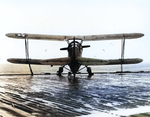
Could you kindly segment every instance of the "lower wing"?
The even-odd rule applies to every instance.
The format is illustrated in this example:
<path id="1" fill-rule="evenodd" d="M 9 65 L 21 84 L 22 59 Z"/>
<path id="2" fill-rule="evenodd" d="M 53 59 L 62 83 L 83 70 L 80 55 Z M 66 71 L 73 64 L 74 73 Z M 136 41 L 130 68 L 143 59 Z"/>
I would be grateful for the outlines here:
<path id="1" fill-rule="evenodd" d="M 129 59 L 123 59 L 125 60 L 117 59 L 112 59 L 106 60 L 100 59 L 86 58 L 81 57 L 77 58 L 77 61 L 82 65 L 88 66 L 89 65 L 110 65 L 125 64 L 136 64 L 142 62 L 143 60 L 139 58 Z M 62 58 L 48 59 L 44 59 L 46 60 L 40 59 L 27 59 L 13 58 L 7 59 L 8 62 L 22 64 L 29 64 L 44 65 L 67 65 L 71 62 L 71 58 L 69 57 L 64 57 L 66 58 Z"/>
<path id="2" fill-rule="evenodd" d="M 45 60 L 41 59 L 28 59 L 14 58 L 7 59 L 8 62 L 20 64 L 29 64 L 44 65 L 66 65 L 70 63 L 70 58 L 68 57 L 64 57 L 66 58 L 62 58 L 48 59 L 43 59 Z"/>
<path id="3" fill-rule="evenodd" d="M 91 65 L 105 65 L 109 63 L 109 61 L 107 60 L 97 59 L 89 58 L 79 57 L 78 59 L 77 57 L 77 61 L 82 65 L 86 65 L 84 66 Z"/>
<path id="4" fill-rule="evenodd" d="M 78 62 L 82 65 L 87 65 L 85 66 L 90 65 L 110 65 L 125 64 L 134 64 L 142 62 L 143 60 L 139 58 L 127 59 L 122 60 L 120 59 L 114 59 L 104 60 L 100 59 L 86 58 L 79 57 L 77 60 L 78 60 Z"/>
<path id="5" fill-rule="evenodd" d="M 137 58 L 132 58 L 128 59 L 122 59 L 124 60 L 120 59 L 110 59 L 108 64 L 106 65 L 111 65 L 124 64 L 135 64 L 140 63 L 144 60 L 143 59 Z"/>

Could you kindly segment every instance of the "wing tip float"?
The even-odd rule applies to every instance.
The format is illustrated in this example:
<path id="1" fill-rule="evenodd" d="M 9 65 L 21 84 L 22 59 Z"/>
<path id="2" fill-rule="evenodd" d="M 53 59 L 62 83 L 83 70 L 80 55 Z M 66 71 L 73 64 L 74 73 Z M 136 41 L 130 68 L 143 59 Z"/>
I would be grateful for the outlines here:
<path id="1" fill-rule="evenodd" d="M 116 34 L 112 34 L 96 35 L 87 35 L 77 36 L 73 36 L 57 35 L 49 35 L 39 34 L 35 34 L 19 33 L 7 33 L 6 36 L 11 38 L 22 39 L 26 39 L 24 38 L 29 39 L 44 40 L 59 41 L 66 41 L 70 39 L 73 39 L 75 37 L 76 39 L 80 39 L 84 41 L 92 41 L 105 40 L 109 40 L 124 39 L 124 38 L 127 39 L 132 39 L 139 38 L 145 35 L 142 33 L 128 33 Z"/>

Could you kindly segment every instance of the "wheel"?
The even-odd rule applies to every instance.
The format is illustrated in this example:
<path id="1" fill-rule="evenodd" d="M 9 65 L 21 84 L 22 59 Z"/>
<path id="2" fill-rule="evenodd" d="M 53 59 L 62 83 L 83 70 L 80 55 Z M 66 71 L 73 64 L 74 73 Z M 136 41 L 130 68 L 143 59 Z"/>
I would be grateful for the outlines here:
<path id="1" fill-rule="evenodd" d="M 87 71 L 89 75 L 90 78 L 93 74 L 94 75 L 94 73 L 92 73 L 92 72 L 90 67 L 87 67 Z"/>
<path id="2" fill-rule="evenodd" d="M 59 71 L 58 69 L 57 74 L 59 76 L 61 76 L 61 75 L 63 71 L 63 67 L 59 67 Z"/>

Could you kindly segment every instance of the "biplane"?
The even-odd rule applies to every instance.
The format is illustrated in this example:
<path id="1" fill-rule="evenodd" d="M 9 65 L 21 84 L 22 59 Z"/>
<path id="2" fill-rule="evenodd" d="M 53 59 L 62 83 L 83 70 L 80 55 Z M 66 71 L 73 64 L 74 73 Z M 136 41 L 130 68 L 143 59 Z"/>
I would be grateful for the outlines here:
<path id="1" fill-rule="evenodd" d="M 47 35 L 37 34 L 17 33 L 9 33 L 5 35 L 8 37 L 19 39 L 25 39 L 26 58 L 13 58 L 7 59 L 8 62 L 20 64 L 29 64 L 29 66 L 32 76 L 33 74 L 30 64 L 43 65 L 52 65 L 50 66 L 58 65 L 60 66 L 58 72 L 57 70 L 57 75 L 61 76 L 63 72 L 63 68 L 66 68 L 65 65 L 69 66 L 69 70 L 68 75 L 74 74 L 73 75 L 74 79 L 76 75 L 80 70 L 81 69 L 80 67 L 82 66 L 87 69 L 87 72 L 89 76 L 92 76 L 94 74 L 89 66 L 92 65 L 107 65 L 130 64 L 134 64 L 142 62 L 143 60 L 139 58 L 130 58 L 124 59 L 124 55 L 125 41 L 127 39 L 135 39 L 144 36 L 144 34 L 140 33 L 133 33 L 115 34 L 95 35 L 91 35 L 75 36 L 55 35 Z M 83 41 L 91 41 L 110 40 L 117 40 L 120 39 L 122 40 L 122 48 L 121 59 L 110 59 L 106 60 L 102 59 L 90 58 L 82 57 L 82 52 L 84 48 L 87 48 L 91 46 L 89 45 L 82 45 Z M 68 51 L 68 57 L 57 58 L 51 59 L 30 59 L 29 56 L 28 43 L 28 39 L 44 40 L 57 41 L 67 41 L 68 45 L 68 47 L 60 48 L 60 50 L 64 50 Z"/>

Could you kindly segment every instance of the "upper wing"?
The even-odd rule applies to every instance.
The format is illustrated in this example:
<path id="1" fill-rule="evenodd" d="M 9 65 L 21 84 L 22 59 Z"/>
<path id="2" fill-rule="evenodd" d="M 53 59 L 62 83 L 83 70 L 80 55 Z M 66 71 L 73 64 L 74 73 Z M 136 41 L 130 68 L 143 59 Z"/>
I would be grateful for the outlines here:
<path id="1" fill-rule="evenodd" d="M 87 41 L 104 40 L 111 40 L 122 39 L 126 38 L 124 39 L 132 39 L 139 38 L 145 35 L 141 33 L 125 33 L 123 34 L 112 34 L 98 35 L 94 35 L 84 36 L 84 38 L 82 38 L 82 40 Z"/>
<path id="2" fill-rule="evenodd" d="M 6 36 L 9 37 L 19 39 L 25 39 L 25 38 L 29 39 L 44 40 L 51 40 L 56 41 L 54 40 L 58 41 L 62 41 L 67 40 L 71 38 L 72 40 L 73 37 L 72 36 L 68 36 L 54 35 L 50 35 L 38 34 L 34 34 L 20 33 L 7 33 Z"/>
<path id="3" fill-rule="evenodd" d="M 78 59 L 77 59 L 80 64 L 83 65 L 87 65 L 85 66 L 90 65 L 110 65 L 125 64 L 134 64 L 142 62 L 143 60 L 138 58 L 130 59 L 126 59 L 122 60 L 120 59 L 114 59 L 104 60 L 100 59 L 86 58 L 79 57 Z"/>
<path id="4" fill-rule="evenodd" d="M 48 59 L 42 60 L 44 59 L 27 59 L 13 58 L 7 59 L 7 61 L 13 63 L 26 64 L 30 64 L 45 65 L 65 65 L 69 64 L 70 60 L 70 58 L 68 57 L 64 58 L 62 58 Z"/>
<path id="5" fill-rule="evenodd" d="M 8 37 L 20 39 L 25 39 L 25 38 L 29 39 L 44 40 L 50 40 L 63 41 L 67 40 L 72 39 L 75 37 L 77 39 L 81 39 L 85 41 L 89 41 L 102 40 L 111 40 L 122 39 L 126 38 L 124 39 L 132 39 L 139 38 L 145 35 L 141 33 L 131 33 L 117 34 L 113 34 L 97 35 L 87 35 L 77 36 L 73 36 L 57 35 L 50 35 L 34 34 L 29 34 L 23 33 L 25 34 L 19 33 L 9 33 L 5 35 Z"/>

